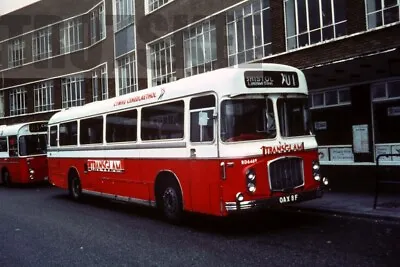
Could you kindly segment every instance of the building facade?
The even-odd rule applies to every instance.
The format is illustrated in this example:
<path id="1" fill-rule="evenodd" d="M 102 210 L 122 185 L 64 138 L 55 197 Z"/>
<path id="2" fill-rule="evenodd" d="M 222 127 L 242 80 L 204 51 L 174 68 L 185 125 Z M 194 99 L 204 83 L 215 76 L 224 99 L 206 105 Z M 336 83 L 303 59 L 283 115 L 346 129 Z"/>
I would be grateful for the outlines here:
<path id="1" fill-rule="evenodd" d="M 0 124 L 47 119 L 58 110 L 108 98 L 224 67 L 253 62 L 266 62 L 287 64 L 300 68 L 305 72 L 310 90 L 310 103 L 315 132 L 320 146 L 320 161 L 334 188 L 361 188 L 372 187 L 374 178 L 371 171 L 379 154 L 400 153 L 400 37 L 400 0 L 211 0 L 207 1 L 167 0 L 44 0 L 0 17 Z M 381 159 L 383 164 L 395 167 L 400 165 L 400 157 L 386 157 Z"/>

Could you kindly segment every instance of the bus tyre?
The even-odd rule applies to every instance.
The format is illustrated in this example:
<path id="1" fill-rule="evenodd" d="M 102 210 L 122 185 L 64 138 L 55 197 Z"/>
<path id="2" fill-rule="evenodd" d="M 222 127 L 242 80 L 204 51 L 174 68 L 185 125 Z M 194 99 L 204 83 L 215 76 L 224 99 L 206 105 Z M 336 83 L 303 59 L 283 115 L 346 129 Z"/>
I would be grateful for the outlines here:
<path id="1" fill-rule="evenodd" d="M 81 183 L 79 178 L 77 175 L 73 175 L 70 179 L 69 188 L 69 192 L 71 197 L 75 200 L 80 200 L 82 196 L 82 192 Z"/>
<path id="2" fill-rule="evenodd" d="M 10 187 L 12 184 L 10 175 L 8 171 L 6 170 L 4 170 L 2 174 L 2 182 L 4 186 Z"/>
<path id="3" fill-rule="evenodd" d="M 181 221 L 183 213 L 182 196 L 182 195 L 178 186 L 174 184 L 170 184 L 166 186 L 165 186 L 163 190 L 161 191 L 162 193 L 161 199 L 160 203 L 162 211 L 167 220 L 173 223 L 178 223 Z"/>

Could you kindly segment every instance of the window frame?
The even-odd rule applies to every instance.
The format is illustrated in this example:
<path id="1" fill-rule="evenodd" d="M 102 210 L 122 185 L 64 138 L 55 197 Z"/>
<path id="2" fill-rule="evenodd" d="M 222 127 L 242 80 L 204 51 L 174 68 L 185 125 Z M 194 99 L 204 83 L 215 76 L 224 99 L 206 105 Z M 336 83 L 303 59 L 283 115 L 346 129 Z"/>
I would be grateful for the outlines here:
<path id="1" fill-rule="evenodd" d="M 70 53 L 74 52 L 83 48 L 83 28 L 82 17 L 77 17 L 70 19 L 61 23 L 59 29 L 60 34 L 59 38 L 60 42 L 60 53 L 61 55 Z M 71 41 L 71 32 L 73 37 Z"/>
<path id="2" fill-rule="evenodd" d="M 145 15 L 149 14 L 158 10 L 164 7 L 174 1 L 175 0 L 146 0 L 144 1 L 145 7 Z M 159 2 L 164 2 L 161 4 L 159 4 Z M 157 7 L 156 5 L 155 3 L 157 3 Z M 152 6 L 154 7 L 151 7 Z"/>
<path id="3" fill-rule="evenodd" d="M 79 139 L 79 145 L 85 145 L 83 146 L 93 145 L 100 145 L 104 144 L 104 115 L 100 114 L 95 116 L 87 117 L 79 119 L 78 133 Z M 99 142 L 89 142 L 91 141 L 85 142 L 81 142 L 84 140 L 81 138 L 87 138 L 89 141 L 90 137 L 89 134 L 85 135 L 82 134 L 82 131 L 85 129 L 89 130 L 90 128 L 85 125 L 85 123 L 91 120 L 98 119 L 101 118 L 101 124 L 100 123 L 96 125 L 101 125 L 101 130 L 102 131 L 99 131 L 101 135 L 101 141 Z M 82 126 L 82 122 L 84 122 L 84 127 Z"/>
<path id="4" fill-rule="evenodd" d="M 400 23 L 400 1 L 398 0 L 397 0 L 397 4 L 393 5 L 394 6 L 385 7 L 385 0 L 380 0 L 381 4 L 381 8 L 379 9 L 375 9 L 374 11 L 368 12 L 368 2 L 371 0 L 365 0 L 364 3 L 365 8 L 365 12 L 366 22 L 365 20 L 366 26 L 366 30 L 368 31 L 379 28 L 394 24 Z M 384 13 L 385 11 L 397 7 L 398 11 L 398 20 L 393 22 L 385 23 L 385 17 Z M 370 27 L 369 22 L 369 15 L 375 14 L 379 14 L 377 13 L 381 13 L 380 16 L 382 24 L 378 26 L 372 27 Z"/>
<path id="5" fill-rule="evenodd" d="M 322 1 L 329 1 L 327 0 L 315 0 L 318 1 L 319 25 L 316 29 L 311 29 L 310 24 L 310 16 L 309 0 L 305 0 L 306 23 L 305 27 L 307 28 L 306 31 L 300 33 L 299 26 L 299 13 L 298 2 L 299 0 L 283 0 L 284 12 L 285 39 L 286 51 L 290 51 L 324 43 L 325 42 L 335 40 L 339 38 L 347 35 L 347 16 L 344 20 L 336 21 L 335 4 L 335 0 L 329 0 L 331 9 L 330 12 L 331 18 L 331 22 L 325 26 L 324 23 L 323 12 Z M 294 5 L 294 35 L 288 36 L 289 29 L 288 31 L 287 14 L 287 4 L 289 1 L 293 1 Z M 333 31 L 332 33 L 333 37 L 331 38 L 324 39 L 323 30 L 332 27 Z M 345 24 L 345 34 L 338 36 L 336 27 L 341 24 Z M 319 31 L 320 37 L 320 41 L 316 42 L 312 42 L 311 33 Z M 299 36 L 306 34 L 308 40 L 307 44 L 300 46 Z M 293 47 L 289 46 L 289 39 L 295 38 L 295 43 Z"/>
<path id="6" fill-rule="evenodd" d="M 177 99 L 179 100 L 175 100 L 167 102 L 160 103 L 152 105 L 147 105 L 143 107 L 140 108 L 140 114 L 139 118 L 140 122 L 139 136 L 141 141 L 146 143 L 151 142 L 163 142 L 168 141 L 166 142 L 175 141 L 180 141 L 184 139 L 186 135 L 185 117 L 186 109 L 186 104 L 184 99 Z M 154 109 L 154 108 L 168 105 L 173 104 L 182 105 L 181 113 L 180 113 L 182 117 L 179 119 L 182 119 L 181 123 L 182 137 L 178 137 L 162 138 L 162 137 L 150 139 L 146 139 L 142 138 L 144 137 L 143 125 L 145 125 L 149 122 L 147 119 L 151 117 L 151 116 L 147 117 L 143 115 L 149 110 Z M 172 119 L 170 118 L 168 113 L 167 115 L 163 115 L 167 120 Z M 160 115 L 156 115 L 158 116 L 152 116 L 154 117 L 160 117 Z M 153 125 L 157 125 L 158 121 Z M 144 124 L 144 120 L 146 120 L 145 123 Z M 160 128 L 157 129 L 160 130 Z"/>
<path id="7" fill-rule="evenodd" d="M 228 66 L 234 66 L 238 64 L 246 63 L 261 59 L 266 57 L 272 55 L 272 25 L 270 21 L 271 10 L 270 1 L 266 0 L 253 0 L 232 9 L 227 12 L 226 19 L 226 25 L 227 48 Z M 251 24 L 252 28 L 251 32 L 252 38 L 252 42 L 251 47 L 246 47 L 246 26 L 245 20 L 251 17 Z M 260 44 L 257 45 L 255 18 L 258 15 L 260 19 L 260 27 L 259 32 L 261 36 Z M 235 43 L 230 44 L 230 26 L 233 25 L 233 42 Z M 240 43 L 238 39 L 238 26 L 241 26 L 242 37 Z M 247 54 L 251 52 L 253 54 L 253 58 L 246 61 Z M 239 59 L 241 53 L 244 56 L 243 61 Z M 271 36 L 268 37 L 264 36 L 264 35 L 269 33 Z M 264 18 L 264 12 L 269 15 Z M 262 56 L 256 56 L 261 52 Z M 267 37 L 271 40 L 266 42 Z M 270 27 L 269 30 L 264 28 L 265 27 Z M 243 46 L 243 49 L 240 49 L 239 46 Z M 269 53 L 265 53 L 269 50 L 270 49 Z M 230 52 L 231 48 L 233 52 Z M 264 21 L 269 19 L 269 21 Z"/>
<path id="8" fill-rule="evenodd" d="M 50 26 L 46 28 L 41 30 L 35 31 L 32 35 L 32 58 L 33 62 L 38 61 L 45 59 L 46 59 L 52 56 L 52 27 Z"/>
<path id="9" fill-rule="evenodd" d="M 6 116 L 5 107 L 5 102 L 4 91 L 0 91 L 0 118 L 4 118 Z"/>
<path id="10" fill-rule="evenodd" d="M 10 108 L 9 106 L 10 114 L 10 116 L 22 115 L 27 114 L 27 104 L 26 106 L 27 91 L 25 87 L 18 87 L 10 90 L 9 97 Z"/>
<path id="11" fill-rule="evenodd" d="M 131 0 L 114 0 L 115 13 L 114 26 L 114 32 L 116 33 L 122 30 L 130 25 L 135 24 L 135 1 Z"/>
<path id="12" fill-rule="evenodd" d="M 66 108 L 70 107 L 81 106 L 85 104 L 85 80 L 83 75 L 81 74 L 77 74 L 79 75 L 75 75 L 64 77 L 61 79 L 62 101 L 62 108 Z M 72 99 L 73 97 L 74 95 L 76 99 Z M 76 104 L 78 105 L 73 105 Z"/>
<path id="13" fill-rule="evenodd" d="M 327 90 L 311 92 L 309 94 L 309 104 L 310 110 L 316 109 L 320 109 L 334 107 L 351 105 L 351 94 L 350 96 L 350 100 L 348 101 L 340 101 L 340 94 L 343 92 L 348 92 L 350 95 L 351 93 L 350 87 L 342 87 L 338 88 L 335 88 Z M 326 104 L 326 94 L 329 93 L 333 93 L 331 92 L 336 92 L 337 99 L 337 103 L 333 104 Z M 321 93 L 323 97 L 322 102 L 324 102 L 320 105 L 315 105 L 314 102 L 314 96 L 316 95 L 320 95 Z"/>
<path id="14" fill-rule="evenodd" d="M 185 77 L 187 77 L 201 73 L 214 70 L 216 68 L 215 64 L 217 60 L 217 44 L 216 25 L 215 20 L 208 19 L 188 28 L 183 31 L 183 45 L 184 67 L 184 73 Z M 193 63 L 194 54 L 193 53 L 193 44 L 195 45 L 196 63 Z M 203 60 L 200 64 L 198 57 L 200 50 L 203 58 Z M 201 40 L 201 47 L 199 50 L 199 37 Z M 207 56 L 207 51 L 208 53 L 208 59 Z M 187 63 L 190 62 L 190 65 Z"/>
<path id="15" fill-rule="evenodd" d="M 127 94 L 133 92 L 138 91 L 138 80 L 137 75 L 138 75 L 136 55 L 136 50 L 117 58 L 116 61 L 116 91 L 118 96 Z"/>
<path id="16" fill-rule="evenodd" d="M 25 61 L 25 42 L 26 41 L 21 38 L 17 38 L 10 41 L 9 40 L 8 47 L 8 67 L 11 68 L 17 67 L 23 65 Z"/>
<path id="17" fill-rule="evenodd" d="M 154 86 L 165 84 L 176 80 L 177 74 L 175 63 L 176 59 L 175 50 L 176 46 L 174 38 L 174 35 L 165 38 L 154 43 L 148 45 L 148 56 L 150 68 L 149 69 L 148 81 L 149 87 Z M 165 72 L 163 74 L 163 68 Z"/>
<path id="18" fill-rule="evenodd" d="M 120 110 L 118 111 L 105 114 L 105 120 L 104 118 L 105 127 L 105 131 L 104 136 L 105 144 L 111 144 L 130 143 L 137 143 L 139 140 L 139 132 L 138 134 L 139 128 L 138 122 L 139 120 L 139 112 L 137 108 L 132 108 L 134 109 Z M 135 112 L 136 117 L 136 121 L 135 130 L 136 135 L 134 140 L 116 141 L 109 141 L 109 137 L 108 130 L 109 130 L 107 120 L 109 116 L 117 115 L 123 113 L 129 113 L 131 112 Z M 127 129 L 127 127 L 124 128 Z"/>
<path id="19" fill-rule="evenodd" d="M 214 115 L 217 111 L 217 96 L 214 94 L 207 94 L 205 95 L 197 95 L 190 98 L 188 102 L 189 102 L 188 107 L 189 105 L 189 140 L 192 144 L 199 145 L 203 145 L 203 144 L 207 145 L 215 143 L 217 139 L 218 134 L 217 132 L 216 121 L 214 117 Z M 192 138 L 192 114 L 195 113 L 199 113 L 203 111 L 212 111 L 212 116 L 208 119 L 212 120 L 213 134 L 213 139 L 209 141 L 193 141 Z M 202 105 L 194 107 L 192 107 L 192 103 L 193 105 L 195 104 L 191 101 L 201 100 L 201 98 L 205 99 L 207 97 L 213 97 L 214 99 L 214 104 L 212 105 Z"/>
<path id="20" fill-rule="evenodd" d="M 52 80 L 48 81 L 47 81 L 35 84 L 33 87 L 34 91 L 34 112 L 41 112 L 50 111 L 54 109 L 54 83 Z"/>

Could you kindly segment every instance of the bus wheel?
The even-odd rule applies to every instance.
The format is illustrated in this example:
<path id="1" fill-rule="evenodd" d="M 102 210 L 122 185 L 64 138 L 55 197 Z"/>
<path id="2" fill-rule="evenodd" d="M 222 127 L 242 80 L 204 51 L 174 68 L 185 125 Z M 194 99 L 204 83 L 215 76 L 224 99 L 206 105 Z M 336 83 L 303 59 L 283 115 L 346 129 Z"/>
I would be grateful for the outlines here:
<path id="1" fill-rule="evenodd" d="M 73 175 L 70 179 L 69 187 L 69 191 L 70 195 L 74 200 L 78 200 L 81 198 L 82 194 L 82 190 L 80 180 L 78 176 L 77 175 Z"/>
<path id="2" fill-rule="evenodd" d="M 4 185 L 5 186 L 10 187 L 12 184 L 11 178 L 9 173 L 8 170 L 4 170 L 2 174 L 2 181 Z"/>
<path id="3" fill-rule="evenodd" d="M 174 223 L 178 223 L 181 221 L 183 212 L 182 197 L 180 190 L 178 186 L 174 184 L 170 184 L 166 186 L 165 186 L 163 190 L 161 191 L 162 193 L 161 201 L 160 202 L 161 208 L 165 217 L 170 221 Z"/>

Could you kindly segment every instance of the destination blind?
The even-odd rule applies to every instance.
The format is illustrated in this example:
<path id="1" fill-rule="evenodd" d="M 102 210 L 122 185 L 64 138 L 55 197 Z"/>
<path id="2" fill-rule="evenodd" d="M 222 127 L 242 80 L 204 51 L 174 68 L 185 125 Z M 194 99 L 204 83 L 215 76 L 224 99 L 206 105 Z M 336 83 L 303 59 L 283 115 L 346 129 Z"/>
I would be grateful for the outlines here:
<path id="1" fill-rule="evenodd" d="M 246 71 L 244 75 L 245 83 L 247 88 L 266 88 L 264 87 L 270 88 L 274 87 L 279 88 L 295 88 L 299 87 L 299 80 L 297 72 L 277 71 Z"/>

